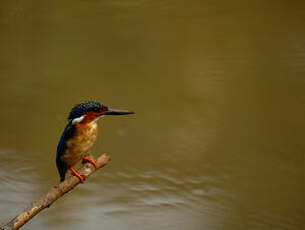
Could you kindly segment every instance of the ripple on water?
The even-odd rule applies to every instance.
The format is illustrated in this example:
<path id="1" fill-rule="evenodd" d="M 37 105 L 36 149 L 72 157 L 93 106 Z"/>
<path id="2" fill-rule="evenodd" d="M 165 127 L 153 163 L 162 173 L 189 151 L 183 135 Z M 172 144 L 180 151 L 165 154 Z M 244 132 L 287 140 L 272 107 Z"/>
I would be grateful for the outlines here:
<path id="1" fill-rule="evenodd" d="M 2 149 L 0 151 L 0 155 L 2 162 L 0 169 L 0 185 L 1 189 L 0 198 L 2 204 L 11 202 L 16 203 L 26 203 L 31 198 L 31 194 L 36 191 L 37 187 L 32 183 L 34 178 L 36 177 L 33 169 L 26 161 L 22 156 L 22 154 L 16 153 L 14 150 Z"/>
<path id="2" fill-rule="evenodd" d="M 137 171 L 127 171 L 114 174 L 107 173 L 103 175 L 110 180 L 103 184 L 103 192 L 108 200 L 101 198 L 99 199 L 100 207 L 106 215 L 116 215 L 133 212 L 141 212 L 150 211 L 156 208 L 160 209 L 177 208 L 185 208 L 199 210 L 203 208 L 206 210 L 213 210 L 213 204 L 218 203 L 217 199 L 221 196 L 221 199 L 230 199 L 222 189 L 219 181 L 214 178 L 197 174 L 190 174 L 186 175 L 174 169 L 166 169 L 162 171 L 152 170 L 139 172 Z M 99 189 L 99 184 L 95 185 L 95 189 Z"/>

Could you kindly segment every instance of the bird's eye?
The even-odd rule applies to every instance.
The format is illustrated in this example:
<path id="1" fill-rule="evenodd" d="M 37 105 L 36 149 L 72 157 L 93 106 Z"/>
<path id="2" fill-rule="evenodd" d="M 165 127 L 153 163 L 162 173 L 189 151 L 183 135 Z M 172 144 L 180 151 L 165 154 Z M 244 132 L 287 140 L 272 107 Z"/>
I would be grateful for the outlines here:
<path id="1" fill-rule="evenodd" d="M 97 108 L 93 108 L 93 112 L 99 113 L 98 112 L 100 111 L 99 108 L 95 107 Z"/>

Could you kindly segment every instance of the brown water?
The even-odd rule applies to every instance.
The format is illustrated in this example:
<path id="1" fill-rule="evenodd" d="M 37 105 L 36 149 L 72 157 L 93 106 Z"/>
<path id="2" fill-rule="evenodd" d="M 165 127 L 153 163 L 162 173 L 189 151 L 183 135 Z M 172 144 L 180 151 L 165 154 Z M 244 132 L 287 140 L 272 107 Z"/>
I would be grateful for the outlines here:
<path id="1" fill-rule="evenodd" d="M 114 159 L 109 165 L 27 224 L 24 229 L 195 229 L 305 229 L 305 133 L 305 4 L 300 1 L 256 1 L 146 0 L 121 0 L 15 1 L 5 0 L 0 2 L 0 98 L 1 102 L 0 163 L 0 223 L 4 224 L 58 181 L 55 163 L 55 152 L 58 139 L 65 124 L 68 112 L 75 103 L 89 99 L 95 99 L 115 108 L 135 110 L 136 116 L 106 118 L 99 122 L 101 129 L 94 151 L 97 155 L 105 151 Z"/>

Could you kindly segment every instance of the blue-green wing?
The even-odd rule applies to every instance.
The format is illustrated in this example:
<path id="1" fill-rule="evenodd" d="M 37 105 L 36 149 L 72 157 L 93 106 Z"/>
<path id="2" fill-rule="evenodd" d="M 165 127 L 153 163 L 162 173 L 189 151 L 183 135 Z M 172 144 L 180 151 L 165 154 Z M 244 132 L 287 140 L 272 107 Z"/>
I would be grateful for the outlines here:
<path id="1" fill-rule="evenodd" d="M 60 139 L 57 146 L 56 161 L 57 167 L 60 177 L 61 181 L 63 181 L 65 179 L 65 175 L 67 170 L 69 166 L 65 162 L 61 160 L 61 157 L 65 154 L 67 146 L 67 141 L 74 135 L 75 131 L 75 127 L 72 123 L 72 120 L 70 120 L 64 129 Z"/>

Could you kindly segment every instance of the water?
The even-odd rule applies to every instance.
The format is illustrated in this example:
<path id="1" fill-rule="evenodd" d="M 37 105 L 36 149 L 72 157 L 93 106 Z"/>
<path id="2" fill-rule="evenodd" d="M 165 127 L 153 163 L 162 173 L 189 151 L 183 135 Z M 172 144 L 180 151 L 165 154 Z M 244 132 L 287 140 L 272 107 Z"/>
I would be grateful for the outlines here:
<path id="1" fill-rule="evenodd" d="M 112 162 L 89 179 L 85 185 L 81 185 L 25 225 L 23 229 L 193 229 L 305 229 L 304 141 L 305 115 L 305 63 L 305 8 L 302 2 L 288 3 L 284 1 L 254 2 L 232 1 L 134 1 L 130 0 L 104 1 L 53 1 L 45 2 L 33 1 L 1 1 L 0 6 L 0 91 L 1 110 L 0 167 L 0 223 L 6 223 L 31 202 L 39 197 L 58 181 L 55 163 L 55 152 L 58 139 L 65 124 L 68 112 L 75 103 L 89 99 L 98 100 L 114 108 L 135 110 L 136 116 L 108 117 L 99 121 L 100 132 L 93 152 L 97 155 L 106 151 L 112 158 Z"/>

